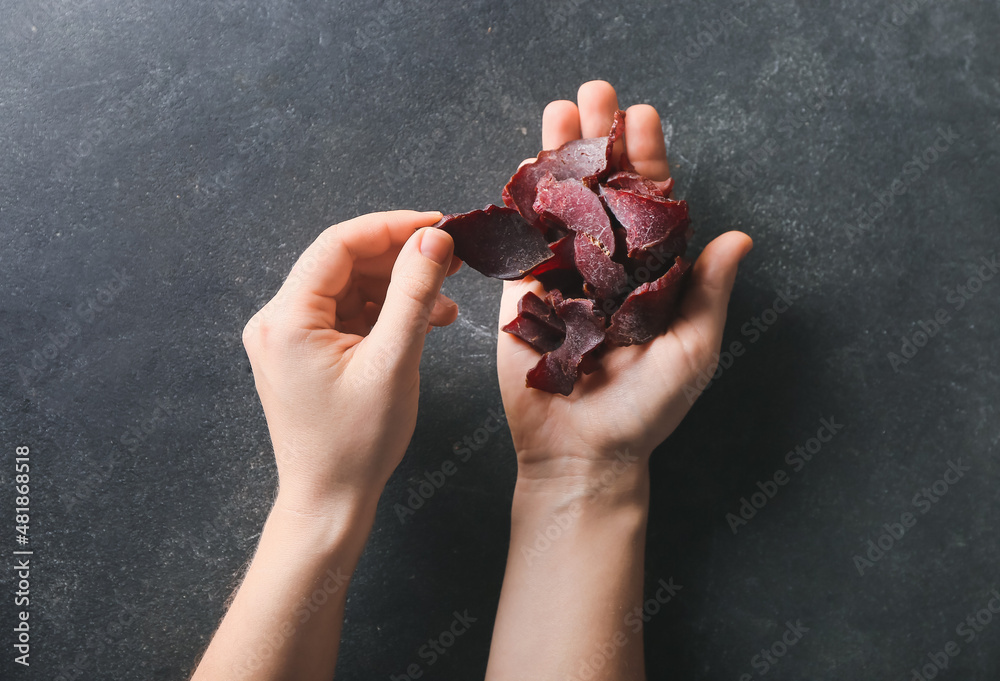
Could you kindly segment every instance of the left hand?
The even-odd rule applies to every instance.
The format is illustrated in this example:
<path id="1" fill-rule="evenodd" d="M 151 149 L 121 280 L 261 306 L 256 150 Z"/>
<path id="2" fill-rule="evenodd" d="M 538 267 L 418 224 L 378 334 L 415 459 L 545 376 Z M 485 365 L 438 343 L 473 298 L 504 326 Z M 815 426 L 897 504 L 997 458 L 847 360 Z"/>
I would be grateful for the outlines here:
<path id="1" fill-rule="evenodd" d="M 448 325 L 456 319 L 458 305 L 438 292 L 447 274 L 455 273 L 462 262 L 453 258 L 453 240 L 439 229 L 424 229 L 442 217 L 438 212 L 393 211 L 362 216 L 329 228 L 301 255 L 278 294 L 248 322 L 243 336 L 273 444 L 279 475 L 279 497 L 289 509 L 317 515 L 332 504 L 359 499 L 371 505 L 402 458 L 415 427 L 419 385 L 419 365 L 426 333 L 434 326 Z"/>
<path id="2" fill-rule="evenodd" d="M 694 388 L 699 371 L 713 374 L 721 342 L 729 298 L 739 263 L 753 245 L 748 236 L 740 232 L 728 232 L 709 243 L 693 265 L 685 295 L 680 299 L 677 317 L 665 334 L 644 345 L 612 348 L 600 358 L 600 370 L 581 376 L 569 397 L 525 387 L 525 376 L 541 355 L 522 341 L 505 332 L 498 333 L 497 360 L 500 387 L 522 476 L 548 478 L 574 474 L 582 464 L 603 464 L 615 461 L 616 451 L 645 459 L 676 427 L 692 405 L 684 387 Z M 580 87 L 577 103 L 553 100 L 544 111 L 542 126 L 543 148 L 552 150 L 573 139 L 606 135 L 619 105 L 614 87 L 603 81 L 592 81 Z M 639 173 L 657 181 L 670 177 L 660 119 L 654 107 L 636 104 L 627 110 L 624 144 L 628 158 Z M 544 297 L 545 289 L 533 278 L 527 277 L 521 281 L 505 282 L 500 311 L 501 327 L 515 318 L 517 303 L 528 290 Z"/>

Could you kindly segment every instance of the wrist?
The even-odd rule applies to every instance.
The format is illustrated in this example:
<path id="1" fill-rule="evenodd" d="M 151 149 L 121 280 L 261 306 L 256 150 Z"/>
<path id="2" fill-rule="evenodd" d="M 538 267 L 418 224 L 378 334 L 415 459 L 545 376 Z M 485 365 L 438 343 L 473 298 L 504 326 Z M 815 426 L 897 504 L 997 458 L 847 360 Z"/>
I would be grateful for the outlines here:
<path id="1" fill-rule="evenodd" d="M 517 489 L 526 493 L 538 492 L 548 494 L 563 493 L 568 495 L 604 493 L 608 492 L 620 495 L 637 493 L 648 487 L 648 456 L 638 455 L 627 449 L 607 456 L 595 457 L 566 456 L 534 457 L 518 456 Z"/>
<path id="2" fill-rule="evenodd" d="M 511 508 L 511 555 L 518 555 L 525 560 L 528 566 L 543 565 L 558 571 L 567 558 L 590 556 L 589 560 L 602 561 L 601 552 L 608 551 L 624 557 L 640 546 L 644 538 L 649 509 L 649 479 L 645 460 L 626 467 L 612 467 L 611 461 L 582 463 L 569 467 L 562 464 L 554 469 L 563 474 L 557 477 L 533 477 L 519 473 Z"/>
<path id="3" fill-rule="evenodd" d="M 331 494 L 321 498 L 296 494 L 288 490 L 280 489 L 267 521 L 269 525 L 275 525 L 292 542 L 305 549 L 322 553 L 346 551 L 359 557 L 373 525 L 378 496 L 371 498 L 356 494 Z"/>
<path id="4" fill-rule="evenodd" d="M 571 507 L 582 514 L 596 509 L 602 514 L 614 509 L 647 511 L 649 501 L 648 458 L 626 454 L 597 460 L 562 457 L 530 463 L 519 462 L 517 482 L 515 487 L 514 512 L 530 512 L 535 509 L 543 511 Z"/>

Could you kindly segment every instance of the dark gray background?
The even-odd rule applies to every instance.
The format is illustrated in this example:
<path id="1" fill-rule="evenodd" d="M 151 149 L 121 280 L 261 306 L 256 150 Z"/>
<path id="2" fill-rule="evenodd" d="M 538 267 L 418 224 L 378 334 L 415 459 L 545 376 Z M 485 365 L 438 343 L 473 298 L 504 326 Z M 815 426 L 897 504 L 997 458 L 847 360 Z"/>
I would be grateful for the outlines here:
<path id="1" fill-rule="evenodd" d="M 326 225 L 369 211 L 399 207 L 461 211 L 493 202 L 518 161 L 538 151 L 542 106 L 595 77 L 614 82 L 623 105 L 648 101 L 661 111 L 680 198 L 690 201 L 696 250 L 725 229 L 742 228 L 756 240 L 733 293 L 725 345 L 740 340 L 746 352 L 721 374 L 654 459 L 646 583 L 672 577 L 684 590 L 646 625 L 650 678 L 763 679 L 751 659 L 798 619 L 809 630 L 765 676 L 769 679 L 903 679 L 951 640 L 962 649 L 940 678 L 985 679 L 1000 675 L 1000 624 L 990 623 L 968 644 L 955 627 L 987 604 L 998 578 L 998 280 L 985 281 L 960 311 L 950 300 L 997 248 L 1000 4 L 991 2 L 732 2 L 416 2 L 386 3 L 0 0 L 0 240 L 0 384 L 2 391 L 1 543 L 5 566 L 13 547 L 13 454 L 16 444 L 32 447 L 32 668 L 12 671 L 10 597 L 3 598 L 3 678 L 181 679 L 204 647 L 254 546 L 276 479 L 263 419 L 239 337 L 244 322 L 273 294 L 298 254 Z M 424 678 L 478 678 L 484 671 L 507 545 L 514 459 L 507 430 L 494 434 L 404 526 L 391 508 L 500 405 L 493 358 L 499 283 L 465 270 L 445 286 L 462 307 L 458 323 L 432 334 L 424 359 L 420 422 L 405 461 L 390 482 L 350 596 L 338 677 L 376 679 L 403 672 L 425 641 L 449 625 L 455 609 L 479 618 Z M 735 536 L 725 518 L 785 464 L 784 454 L 814 437 L 824 416 L 844 426 Z M 853 559 L 907 510 L 919 521 L 861 576 Z M 888 358 L 943 307 L 951 319 L 897 372 Z M 925 515 L 912 499 L 958 461 L 971 469 Z M 780 290 L 799 297 L 755 341 L 746 324 L 767 310 Z M 955 136 L 926 168 L 906 163 L 933 145 L 942 130 Z M 856 233 L 861 209 L 883 214 Z M 873 211 L 879 193 L 891 206 Z"/>

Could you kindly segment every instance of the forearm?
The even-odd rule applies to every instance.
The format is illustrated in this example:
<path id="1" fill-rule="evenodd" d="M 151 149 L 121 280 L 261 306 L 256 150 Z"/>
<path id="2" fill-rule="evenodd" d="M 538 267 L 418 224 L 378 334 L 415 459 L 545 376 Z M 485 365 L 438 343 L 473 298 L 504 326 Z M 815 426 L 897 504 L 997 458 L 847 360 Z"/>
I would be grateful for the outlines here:
<path id="1" fill-rule="evenodd" d="M 348 581 L 357 563 L 373 521 L 373 503 L 351 499 L 317 511 L 315 515 L 305 515 L 290 508 L 279 496 L 263 529 L 258 549 L 245 578 L 191 681 L 272 681 L 284 679 L 329 681 L 333 675 L 340 637 Z"/>
<path id="2" fill-rule="evenodd" d="M 612 460 L 597 464 L 571 464 L 573 472 L 559 471 L 555 476 L 520 473 L 513 502 L 511 544 L 495 627 L 487 676 L 488 681 L 583 678 L 619 681 L 645 679 L 641 629 L 625 617 L 641 604 L 645 534 L 649 495 L 648 468 L 645 460 L 635 461 Z M 597 676 L 585 673 L 589 667 Z"/>

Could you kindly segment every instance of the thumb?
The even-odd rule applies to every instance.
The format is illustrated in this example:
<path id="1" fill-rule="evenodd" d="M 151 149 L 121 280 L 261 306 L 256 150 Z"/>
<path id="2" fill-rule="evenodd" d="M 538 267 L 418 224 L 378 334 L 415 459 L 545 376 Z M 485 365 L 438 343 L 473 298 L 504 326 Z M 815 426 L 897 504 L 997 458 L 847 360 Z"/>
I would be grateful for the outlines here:
<path id="1" fill-rule="evenodd" d="M 711 339 L 712 348 L 716 350 L 721 340 L 726 318 L 729 299 L 739 264 L 752 247 L 753 243 L 747 235 L 737 231 L 731 231 L 720 236 L 709 243 L 697 259 L 691 273 L 691 279 L 687 292 L 682 299 L 680 312 L 685 319 L 701 330 L 703 337 Z"/>
<path id="2" fill-rule="evenodd" d="M 435 228 L 424 228 L 415 232 L 403 246 L 394 264 L 382 309 L 376 322 L 366 339 L 365 345 L 381 357 L 380 363 L 388 367 L 418 367 L 428 326 L 439 292 L 452 260 L 454 244 L 451 236 L 442 230 Z"/>

